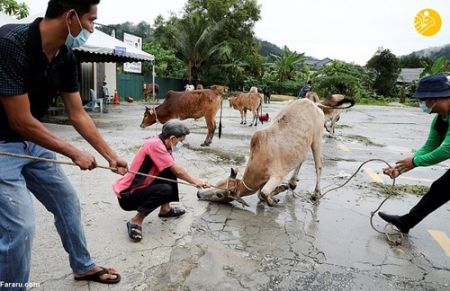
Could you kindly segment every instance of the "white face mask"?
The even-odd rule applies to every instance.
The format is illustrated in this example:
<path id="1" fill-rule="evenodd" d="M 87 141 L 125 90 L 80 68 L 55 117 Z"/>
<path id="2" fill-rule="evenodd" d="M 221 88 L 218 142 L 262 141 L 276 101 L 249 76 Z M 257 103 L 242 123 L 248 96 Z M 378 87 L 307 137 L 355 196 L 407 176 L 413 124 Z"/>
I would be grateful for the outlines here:
<path id="1" fill-rule="evenodd" d="M 183 143 L 180 141 L 178 141 L 176 145 L 171 147 L 173 152 L 177 152 L 183 147 Z"/>
<path id="2" fill-rule="evenodd" d="M 430 114 L 432 110 L 436 103 L 434 103 L 432 107 L 428 107 L 426 103 L 426 101 L 420 101 L 419 103 L 419 107 L 421 108 L 423 112 Z"/>
<path id="3" fill-rule="evenodd" d="M 74 48 L 79 47 L 85 44 L 87 41 L 91 33 L 89 31 L 82 27 L 80 20 L 76 12 L 75 13 L 78 21 L 81 28 L 81 30 L 79 34 L 75 37 L 71 34 L 70 27 L 68 23 L 67 24 L 69 32 L 66 41 L 66 45 L 70 48 Z"/>

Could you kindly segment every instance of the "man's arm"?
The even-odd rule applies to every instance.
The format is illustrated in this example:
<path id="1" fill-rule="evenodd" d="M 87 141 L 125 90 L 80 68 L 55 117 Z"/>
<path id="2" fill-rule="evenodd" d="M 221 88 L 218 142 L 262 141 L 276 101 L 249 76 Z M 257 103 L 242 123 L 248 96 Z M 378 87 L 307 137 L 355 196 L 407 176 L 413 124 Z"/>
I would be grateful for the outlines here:
<path id="1" fill-rule="evenodd" d="M 210 187 L 209 183 L 207 182 L 192 176 L 187 173 L 182 167 L 177 165 L 178 164 L 174 164 L 174 165 L 170 167 L 171 171 L 179 178 L 197 186 L 198 187 L 205 188 Z"/>
<path id="2" fill-rule="evenodd" d="M 96 167 L 95 157 L 85 152 L 79 150 L 70 144 L 64 141 L 52 133 L 39 121 L 31 115 L 29 99 L 27 94 L 22 95 L 12 96 L 0 96 L 0 101 L 7 115 L 10 127 L 21 136 L 25 139 L 31 141 L 44 147 L 64 155 L 68 157 L 83 170 L 88 169 L 92 169 Z"/>
<path id="3" fill-rule="evenodd" d="M 119 173 L 123 175 L 127 170 L 127 162 L 119 158 L 117 154 L 111 149 L 101 135 L 90 117 L 83 108 L 81 98 L 79 92 L 73 93 L 60 93 L 68 116 L 74 127 L 79 133 L 86 140 L 109 162 L 110 167 L 117 168 Z"/>

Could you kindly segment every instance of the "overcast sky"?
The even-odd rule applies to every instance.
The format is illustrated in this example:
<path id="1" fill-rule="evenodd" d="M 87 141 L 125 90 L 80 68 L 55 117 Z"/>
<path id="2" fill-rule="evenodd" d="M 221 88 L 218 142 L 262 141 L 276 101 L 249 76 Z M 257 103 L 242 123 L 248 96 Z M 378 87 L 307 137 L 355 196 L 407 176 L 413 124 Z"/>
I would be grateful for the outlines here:
<path id="1" fill-rule="evenodd" d="M 376 51 L 378 47 L 388 48 L 398 56 L 429 47 L 438 46 L 450 43 L 450 11 L 447 0 L 256 0 L 261 6 L 261 20 L 255 24 L 255 33 L 258 38 L 271 42 L 281 47 L 286 45 L 291 49 L 314 57 L 338 59 L 364 65 Z M 166 17 L 172 12 L 179 13 L 187 0 L 129 0 L 125 1 L 115 0 L 101 0 L 98 9 L 98 22 L 104 24 L 114 24 L 128 21 L 136 23 L 143 21 L 153 24 L 155 17 L 160 14 Z M 426 8 L 431 8 L 437 11 L 441 16 L 443 25 L 439 33 L 431 37 L 423 37 L 414 30 L 414 18 L 419 11 Z M 29 7 L 31 16 L 45 10 L 48 0 L 25 0 Z"/>

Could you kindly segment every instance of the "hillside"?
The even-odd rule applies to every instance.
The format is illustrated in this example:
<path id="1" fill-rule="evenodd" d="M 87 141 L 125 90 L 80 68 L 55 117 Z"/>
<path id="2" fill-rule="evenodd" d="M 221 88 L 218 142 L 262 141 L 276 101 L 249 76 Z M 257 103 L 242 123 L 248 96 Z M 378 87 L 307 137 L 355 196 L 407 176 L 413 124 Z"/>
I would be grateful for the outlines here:
<path id="1" fill-rule="evenodd" d="M 431 58 L 433 60 L 437 59 L 438 57 L 443 56 L 447 59 L 450 59 L 450 44 L 448 44 L 443 46 L 437 47 L 433 47 L 417 51 L 410 54 L 415 54 L 418 56 L 422 56 Z"/>

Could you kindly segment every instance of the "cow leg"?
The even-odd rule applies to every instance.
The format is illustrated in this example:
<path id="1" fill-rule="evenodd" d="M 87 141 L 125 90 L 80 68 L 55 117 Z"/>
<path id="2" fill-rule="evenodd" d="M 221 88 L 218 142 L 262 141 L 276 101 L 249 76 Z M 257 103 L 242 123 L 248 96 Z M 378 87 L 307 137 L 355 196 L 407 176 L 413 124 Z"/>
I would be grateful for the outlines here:
<path id="1" fill-rule="evenodd" d="M 331 130 L 328 126 L 328 120 L 325 120 L 324 124 L 324 128 L 325 128 L 327 132 L 331 134 Z"/>
<path id="2" fill-rule="evenodd" d="M 321 194 L 320 185 L 321 176 L 322 164 L 321 152 L 322 134 L 316 134 L 312 143 L 311 147 L 315 164 L 316 174 L 316 184 L 315 188 L 314 193 L 311 198 L 314 202 L 317 198 L 319 198 Z"/>
<path id="3" fill-rule="evenodd" d="M 294 171 L 289 181 L 289 187 L 292 191 L 293 190 L 297 187 L 297 182 L 299 181 L 298 177 L 299 171 L 302 165 L 303 161 L 299 164 L 299 165 Z"/>
<path id="4" fill-rule="evenodd" d="M 248 124 L 246 122 L 246 117 L 247 111 L 245 107 L 243 110 L 244 122 L 244 124 Z"/>
<path id="5" fill-rule="evenodd" d="M 337 122 L 340 118 L 340 114 L 339 113 L 337 114 L 332 118 L 331 123 L 331 129 L 333 136 L 335 132 L 335 127 Z"/>
<path id="6" fill-rule="evenodd" d="M 243 111 L 241 110 L 239 110 L 241 118 L 241 120 L 240 124 L 244 124 L 244 118 Z"/>
<path id="7" fill-rule="evenodd" d="M 205 115 L 205 120 L 207 125 L 208 131 L 208 133 L 204 142 L 201 146 L 208 146 L 211 144 L 213 136 L 214 136 L 215 129 L 216 129 L 215 114 L 208 114 L 210 115 Z"/>
<path id="8" fill-rule="evenodd" d="M 257 120 L 258 122 L 257 114 L 258 116 L 257 110 L 256 108 L 253 112 L 253 118 L 254 126 L 257 126 Z"/>
<path id="9" fill-rule="evenodd" d="M 261 190 L 260 192 L 260 196 L 267 202 L 269 206 L 274 206 L 279 202 L 279 198 L 274 198 L 273 196 L 288 189 L 288 185 L 286 184 L 282 184 L 283 177 L 271 177 L 269 180 Z"/>

